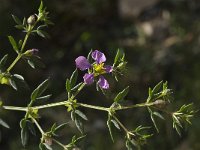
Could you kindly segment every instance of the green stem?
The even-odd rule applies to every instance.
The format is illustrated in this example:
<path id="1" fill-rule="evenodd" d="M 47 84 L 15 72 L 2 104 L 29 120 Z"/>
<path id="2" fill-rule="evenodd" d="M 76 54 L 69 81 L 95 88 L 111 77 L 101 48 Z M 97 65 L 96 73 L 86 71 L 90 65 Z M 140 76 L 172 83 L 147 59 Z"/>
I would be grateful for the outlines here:
<path id="1" fill-rule="evenodd" d="M 45 134 L 43 130 L 37 121 L 34 117 L 31 117 L 31 118 L 39 130 L 43 137 L 44 133 Z"/>
<path id="2" fill-rule="evenodd" d="M 31 107 L 29 108 L 36 109 L 43 109 L 53 107 L 61 106 L 65 106 L 67 104 L 71 104 L 71 102 L 67 100 L 65 101 L 59 102 L 47 104 L 45 105 L 43 105 Z M 113 108 L 111 109 L 115 111 L 128 109 L 140 107 L 147 107 L 152 106 L 155 104 L 153 103 L 140 103 L 142 104 L 138 104 L 127 106 L 122 106 L 118 108 L 119 107 L 115 108 Z M 92 105 L 81 103 L 76 103 L 78 106 L 88 108 L 104 111 L 109 111 L 110 109 L 110 108 L 99 106 Z M 23 107 L 7 106 L 3 106 L 4 109 L 9 110 L 27 111 L 28 107 Z"/>
<path id="3" fill-rule="evenodd" d="M 18 54 L 18 55 L 12 63 L 8 68 L 6 71 L 6 72 L 10 72 L 10 71 L 21 58 L 22 56 L 22 54 Z"/>
<path id="4" fill-rule="evenodd" d="M 28 31 L 25 37 L 20 51 L 21 51 L 22 54 L 24 49 L 30 34 L 30 30 L 29 33 Z"/>
<path id="5" fill-rule="evenodd" d="M 115 111 L 120 110 L 130 109 L 134 108 L 143 107 L 147 107 L 155 105 L 155 103 L 153 102 L 149 103 L 142 103 L 128 106 L 122 106 L 117 108 L 113 108 Z"/>
<path id="6" fill-rule="evenodd" d="M 128 129 L 123 125 L 115 115 L 112 115 L 112 116 L 122 128 L 126 133 L 127 135 L 129 133 Z"/>
<path id="7" fill-rule="evenodd" d="M 63 144 L 55 139 L 53 139 L 54 142 L 60 146 L 64 148 L 64 150 L 68 150 L 68 148 Z"/>

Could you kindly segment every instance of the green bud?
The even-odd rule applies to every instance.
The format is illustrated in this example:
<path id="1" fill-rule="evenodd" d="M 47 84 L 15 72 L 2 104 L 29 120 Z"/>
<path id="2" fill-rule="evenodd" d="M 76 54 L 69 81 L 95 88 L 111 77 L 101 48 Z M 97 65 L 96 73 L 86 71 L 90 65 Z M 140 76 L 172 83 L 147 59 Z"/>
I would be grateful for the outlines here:
<path id="1" fill-rule="evenodd" d="M 2 77 L 0 81 L 0 84 L 5 84 L 10 85 L 9 78 L 5 77 Z"/>
<path id="2" fill-rule="evenodd" d="M 36 55 L 37 54 L 39 50 L 37 49 L 29 49 L 31 50 L 27 50 L 24 54 L 24 56 L 29 57 L 33 55 Z"/>
<path id="3" fill-rule="evenodd" d="M 27 22 L 29 25 L 33 25 L 36 21 L 36 16 L 35 15 L 31 15 L 27 20 Z"/>

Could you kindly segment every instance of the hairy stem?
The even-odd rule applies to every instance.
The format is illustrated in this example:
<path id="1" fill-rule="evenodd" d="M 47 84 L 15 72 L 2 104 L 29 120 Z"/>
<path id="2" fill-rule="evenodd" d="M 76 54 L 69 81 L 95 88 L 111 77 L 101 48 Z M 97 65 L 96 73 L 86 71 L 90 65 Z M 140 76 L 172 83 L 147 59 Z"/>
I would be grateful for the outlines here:
<path id="1" fill-rule="evenodd" d="M 31 118 L 39 130 L 43 137 L 44 133 L 45 134 L 43 130 L 37 121 L 34 117 L 31 117 Z"/>

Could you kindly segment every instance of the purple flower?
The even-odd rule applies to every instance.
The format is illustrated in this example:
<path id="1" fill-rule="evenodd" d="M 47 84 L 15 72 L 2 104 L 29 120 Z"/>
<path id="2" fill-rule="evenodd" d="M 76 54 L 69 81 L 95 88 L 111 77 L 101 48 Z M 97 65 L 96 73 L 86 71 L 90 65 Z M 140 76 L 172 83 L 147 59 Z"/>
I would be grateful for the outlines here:
<path id="1" fill-rule="evenodd" d="M 110 73 L 113 71 L 113 67 L 108 65 L 105 65 L 104 67 L 104 62 L 106 61 L 106 57 L 105 57 L 104 53 L 101 52 L 97 50 L 94 50 L 91 55 L 95 62 L 91 65 L 88 61 L 84 56 L 80 56 L 75 60 L 76 66 L 76 67 L 82 71 L 89 69 L 89 72 L 87 73 L 85 73 L 84 77 L 83 75 L 84 83 L 89 85 L 93 83 L 95 77 L 100 76 L 98 81 L 97 82 L 98 85 L 103 89 L 107 89 L 109 88 L 109 84 L 107 80 L 101 74 Z"/>
<path id="2" fill-rule="evenodd" d="M 86 73 L 83 77 L 85 83 L 89 85 L 93 83 L 94 81 L 94 74 L 90 74 Z"/>
<path id="3" fill-rule="evenodd" d="M 107 80 L 102 76 L 100 76 L 100 77 L 97 83 L 98 83 L 99 86 L 103 89 L 108 89 L 109 88 L 109 84 Z"/>
<path id="4" fill-rule="evenodd" d="M 94 53 L 93 51 L 91 55 L 92 57 L 97 63 L 98 64 L 99 64 L 106 61 L 106 59 L 105 55 L 101 52 L 97 50 L 94 51 Z"/>
<path id="5" fill-rule="evenodd" d="M 84 56 L 78 56 L 80 57 L 76 58 L 75 63 L 76 63 L 76 67 L 80 69 L 82 71 L 83 71 L 90 68 L 91 66 L 91 65 L 88 61 Z"/>

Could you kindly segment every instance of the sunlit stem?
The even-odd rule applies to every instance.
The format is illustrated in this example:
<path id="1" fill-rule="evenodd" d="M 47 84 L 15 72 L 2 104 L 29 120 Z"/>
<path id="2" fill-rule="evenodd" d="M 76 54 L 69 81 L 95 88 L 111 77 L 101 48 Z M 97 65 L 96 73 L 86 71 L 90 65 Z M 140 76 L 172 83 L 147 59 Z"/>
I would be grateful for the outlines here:
<path id="1" fill-rule="evenodd" d="M 55 139 L 52 139 L 54 142 L 63 148 L 65 149 L 63 150 L 68 150 L 68 148 L 63 144 Z"/>
<path id="2" fill-rule="evenodd" d="M 42 136 L 46 134 L 45 133 L 37 121 L 34 117 L 31 117 L 31 118 L 39 130 L 42 135 Z"/>
<path id="3" fill-rule="evenodd" d="M 48 104 L 44 105 L 29 107 L 30 108 L 35 109 L 39 109 L 37 110 L 42 109 L 49 108 L 53 107 L 64 106 L 68 104 L 72 104 L 73 103 L 67 100 L 65 101 L 53 103 Z M 142 104 L 137 104 L 128 106 L 124 106 L 113 108 L 112 109 L 112 110 L 116 111 L 120 110 L 133 109 L 131 108 L 146 107 L 152 106 L 155 104 L 153 103 L 140 103 Z M 111 108 L 105 107 L 92 105 L 81 103 L 76 103 L 77 106 L 82 107 L 98 110 L 103 111 L 109 111 L 110 109 Z M 28 107 L 23 107 L 7 106 L 3 106 L 4 109 L 9 110 L 23 111 L 27 111 L 28 110 Z"/>

